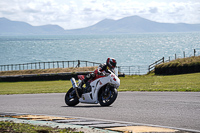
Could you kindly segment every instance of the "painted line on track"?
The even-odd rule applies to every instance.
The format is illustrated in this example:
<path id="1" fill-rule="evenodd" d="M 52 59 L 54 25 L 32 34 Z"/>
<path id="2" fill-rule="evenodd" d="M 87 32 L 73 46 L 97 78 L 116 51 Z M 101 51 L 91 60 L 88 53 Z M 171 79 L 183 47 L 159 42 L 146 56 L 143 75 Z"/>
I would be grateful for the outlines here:
<path id="1" fill-rule="evenodd" d="M 177 132 L 186 133 L 200 133 L 200 131 L 189 129 L 178 128 L 163 126 L 146 124 L 118 121 L 105 120 L 101 119 L 96 119 L 80 117 L 56 116 L 51 115 L 33 114 L 19 113 L 8 112 L 4 113 L 0 113 L 0 121 L 13 121 L 19 123 L 27 123 L 39 125 L 44 125 L 54 127 L 64 128 L 68 128 L 68 127 L 77 129 L 77 131 L 92 132 L 122 132 L 129 133 L 127 132 L 142 133 L 147 133 L 151 132 L 160 133 L 173 133 Z"/>

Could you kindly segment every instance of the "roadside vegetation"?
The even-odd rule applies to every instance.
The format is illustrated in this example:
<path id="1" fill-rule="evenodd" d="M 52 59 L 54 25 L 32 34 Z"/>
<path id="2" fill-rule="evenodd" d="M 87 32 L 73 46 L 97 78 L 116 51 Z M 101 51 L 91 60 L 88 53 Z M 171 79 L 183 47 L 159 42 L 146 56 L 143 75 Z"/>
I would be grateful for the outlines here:
<path id="1" fill-rule="evenodd" d="M 183 58 L 179 58 L 175 60 L 173 60 L 169 62 L 163 63 L 159 65 L 158 64 L 155 68 L 155 74 L 164 75 L 171 75 L 178 74 L 193 73 L 200 72 L 200 56 L 191 56 L 193 57 Z"/>
<path id="2" fill-rule="evenodd" d="M 21 75 L 36 74 L 40 74 L 55 73 L 56 73 L 73 72 L 71 73 L 79 72 L 90 71 L 94 71 L 97 67 L 95 66 L 93 67 L 82 67 L 72 68 L 74 67 L 66 68 L 60 68 L 44 69 L 29 70 L 25 70 L 9 71 L 0 71 L 0 76 L 4 76 L 17 75 Z"/>
<path id="3" fill-rule="evenodd" d="M 195 92 L 200 91 L 200 73 L 193 73 L 191 74 L 172 75 L 168 76 L 162 76 L 150 74 L 151 75 L 140 75 L 142 76 L 136 75 L 130 76 L 120 77 L 121 83 L 119 89 L 118 87 L 118 91 L 190 91 Z M 68 80 L 61 80 L 57 81 L 44 81 L 24 82 L 0 82 L 0 94 L 25 94 L 44 93 L 66 93 L 68 89 L 72 86 L 70 81 Z"/>
<path id="4" fill-rule="evenodd" d="M 119 91 L 187 91 L 196 92 L 200 91 L 200 73 L 194 73 L 190 74 L 172 75 L 168 76 L 152 75 L 133 76 L 128 76 L 121 78 L 121 83 L 119 89 Z"/>
<path id="5" fill-rule="evenodd" d="M 75 129 L 67 128 L 68 129 L 53 128 L 45 126 L 38 126 L 27 124 L 20 123 L 6 122 L 0 121 L 0 132 L 3 133 L 83 133 L 81 132 L 75 132 Z"/>
<path id="6" fill-rule="evenodd" d="M 175 60 L 173 60 L 169 62 L 158 65 L 157 67 L 172 67 L 187 66 L 200 65 L 200 56 L 194 56 L 190 57 L 184 58 L 179 58 Z"/>

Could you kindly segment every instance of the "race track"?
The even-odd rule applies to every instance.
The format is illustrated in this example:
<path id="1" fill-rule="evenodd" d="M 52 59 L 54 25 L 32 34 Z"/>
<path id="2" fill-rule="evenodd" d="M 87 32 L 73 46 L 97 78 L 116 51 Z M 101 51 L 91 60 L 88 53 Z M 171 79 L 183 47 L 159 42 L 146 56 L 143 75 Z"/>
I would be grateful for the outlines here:
<path id="1" fill-rule="evenodd" d="M 129 122 L 150 124 L 181 128 L 189 129 L 200 130 L 200 92 L 119 92 L 117 99 L 111 106 L 107 107 L 102 107 L 98 104 L 81 104 L 81 103 L 74 107 L 69 107 L 65 105 L 64 99 L 65 93 L 49 94 L 31 94 L 9 95 L 0 95 L 0 112 L 9 112 L 24 113 L 41 114 L 54 115 L 69 116 L 82 117 L 102 119 L 108 120 L 123 121 Z"/>

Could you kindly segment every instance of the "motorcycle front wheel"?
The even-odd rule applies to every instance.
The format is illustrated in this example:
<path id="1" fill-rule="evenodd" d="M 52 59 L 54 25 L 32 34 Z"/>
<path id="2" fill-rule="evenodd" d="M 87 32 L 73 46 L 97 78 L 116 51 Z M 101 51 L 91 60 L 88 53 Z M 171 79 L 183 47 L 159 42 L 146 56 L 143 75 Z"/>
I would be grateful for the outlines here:
<path id="1" fill-rule="evenodd" d="M 69 89 L 65 96 L 65 103 L 69 106 L 74 106 L 78 104 L 79 102 L 79 100 L 74 89 L 73 88 L 73 87 Z"/>
<path id="2" fill-rule="evenodd" d="M 116 88 L 110 88 L 110 90 L 105 94 L 104 90 L 100 92 L 98 99 L 101 106 L 109 106 L 116 100 L 118 93 Z"/>

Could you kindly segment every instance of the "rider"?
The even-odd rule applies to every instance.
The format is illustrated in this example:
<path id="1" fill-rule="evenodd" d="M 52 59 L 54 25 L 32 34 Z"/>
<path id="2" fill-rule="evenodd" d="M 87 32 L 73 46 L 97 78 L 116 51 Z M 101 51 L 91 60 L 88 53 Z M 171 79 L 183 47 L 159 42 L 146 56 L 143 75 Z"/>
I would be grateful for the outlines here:
<path id="1" fill-rule="evenodd" d="M 109 70 L 113 71 L 116 66 L 117 63 L 115 59 L 113 58 L 109 58 L 105 61 L 107 62 L 103 64 L 100 64 L 98 68 L 92 73 L 86 75 L 85 78 L 86 79 L 83 79 L 80 83 L 78 87 L 80 90 L 83 90 L 82 87 L 87 81 L 94 78 L 99 75 L 100 76 L 105 76 L 105 73 L 111 73 L 107 70 L 111 69 Z"/>

